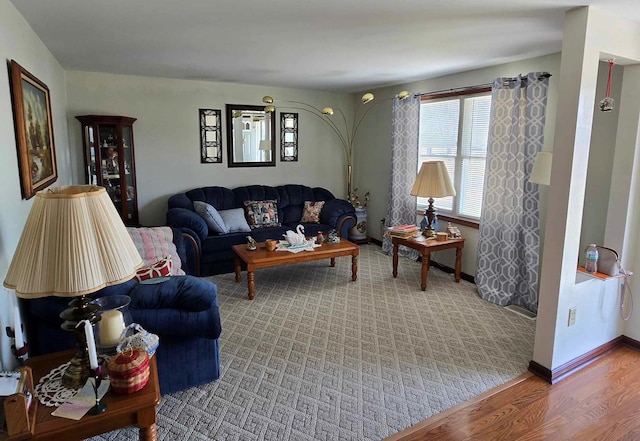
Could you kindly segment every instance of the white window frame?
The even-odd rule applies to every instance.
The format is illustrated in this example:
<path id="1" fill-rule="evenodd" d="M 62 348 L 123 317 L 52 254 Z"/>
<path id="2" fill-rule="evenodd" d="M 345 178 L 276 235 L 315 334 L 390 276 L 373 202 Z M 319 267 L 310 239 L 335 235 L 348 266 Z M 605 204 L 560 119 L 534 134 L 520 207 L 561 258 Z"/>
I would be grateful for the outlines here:
<path id="1" fill-rule="evenodd" d="M 438 200 L 435 199 L 434 206 L 437 210 L 438 214 L 470 221 L 475 223 L 479 222 L 480 216 L 476 217 L 459 213 L 459 196 L 462 190 L 462 168 L 463 156 L 462 141 L 464 125 L 464 99 L 482 96 L 491 96 L 491 87 L 474 87 L 441 94 L 426 94 L 421 97 L 421 105 L 426 101 L 430 102 L 447 101 L 457 99 L 460 104 L 456 155 L 454 162 L 455 175 L 453 184 L 457 194 L 453 199 L 452 210 L 445 209 L 438 206 Z M 417 197 L 417 210 L 426 210 L 428 205 L 427 198 L 423 198 Z M 416 172 L 417 173 L 422 162 L 419 151 Z M 439 157 L 432 157 L 430 159 L 436 159 Z"/>

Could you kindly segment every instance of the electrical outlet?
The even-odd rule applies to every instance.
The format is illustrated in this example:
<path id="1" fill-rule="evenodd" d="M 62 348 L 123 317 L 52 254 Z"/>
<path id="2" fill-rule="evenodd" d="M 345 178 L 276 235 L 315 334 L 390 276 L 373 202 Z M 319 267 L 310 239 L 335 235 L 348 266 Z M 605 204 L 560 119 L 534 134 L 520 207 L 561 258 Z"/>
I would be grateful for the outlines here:
<path id="1" fill-rule="evenodd" d="M 576 319 L 576 312 L 577 308 L 576 307 L 572 307 L 571 309 L 570 307 L 569 314 L 568 325 L 569 327 L 575 325 Z"/>

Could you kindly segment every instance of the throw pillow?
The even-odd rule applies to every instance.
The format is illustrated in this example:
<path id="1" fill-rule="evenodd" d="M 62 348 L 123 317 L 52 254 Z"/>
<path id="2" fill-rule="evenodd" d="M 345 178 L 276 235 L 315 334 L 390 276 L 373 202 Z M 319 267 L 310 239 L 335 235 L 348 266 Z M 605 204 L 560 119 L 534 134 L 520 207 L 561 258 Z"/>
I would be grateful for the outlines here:
<path id="1" fill-rule="evenodd" d="M 246 217 L 251 229 L 271 227 L 279 226 L 282 224 L 278 221 L 277 202 L 276 200 L 255 201 L 250 200 L 244 202 Z"/>
<path id="2" fill-rule="evenodd" d="M 200 201 L 194 201 L 193 203 L 195 211 L 205 220 L 210 231 L 221 234 L 225 234 L 229 232 L 229 231 L 220 215 L 216 209 L 208 203 Z"/>
<path id="3" fill-rule="evenodd" d="M 171 256 L 169 255 L 164 258 L 147 267 L 143 267 L 136 271 L 135 279 L 139 282 L 153 278 L 158 277 L 170 276 L 172 269 L 172 263 Z"/>
<path id="4" fill-rule="evenodd" d="M 228 229 L 228 233 L 239 232 L 251 232 L 251 229 L 247 223 L 244 216 L 244 210 L 241 208 L 234 209 L 224 210 L 218 211 L 225 225 Z"/>
<path id="5" fill-rule="evenodd" d="M 319 223 L 320 213 L 326 201 L 319 201 L 315 202 L 311 201 L 305 201 L 304 206 L 301 222 L 315 223 Z"/>

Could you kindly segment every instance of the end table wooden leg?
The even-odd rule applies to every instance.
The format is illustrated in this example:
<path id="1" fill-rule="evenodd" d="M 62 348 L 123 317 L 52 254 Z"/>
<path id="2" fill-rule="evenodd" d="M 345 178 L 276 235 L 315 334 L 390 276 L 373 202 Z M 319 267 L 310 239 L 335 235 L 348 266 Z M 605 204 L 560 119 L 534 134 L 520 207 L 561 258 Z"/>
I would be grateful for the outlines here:
<path id="1" fill-rule="evenodd" d="M 248 271 L 247 275 L 248 277 L 248 296 L 250 300 L 254 300 L 255 280 L 255 275 L 253 271 Z"/>
<path id="2" fill-rule="evenodd" d="M 456 253 L 455 274 L 455 279 L 456 283 L 459 283 L 461 278 L 461 268 L 462 248 L 457 247 L 459 248 L 456 248 Z"/>
<path id="3" fill-rule="evenodd" d="M 424 291 L 426 290 L 427 282 L 427 276 L 430 264 L 430 257 L 429 253 L 426 253 L 426 254 L 422 256 L 421 277 L 421 290 Z"/>
<path id="4" fill-rule="evenodd" d="M 140 441 L 157 441 L 157 428 L 155 423 L 154 423 L 148 427 L 142 428 L 139 429 L 139 437 Z"/>
<path id="5" fill-rule="evenodd" d="M 331 267 L 335 267 L 335 258 L 331 258 L 330 261 L 330 265 Z"/>
<path id="6" fill-rule="evenodd" d="M 394 241 L 393 246 L 393 271 L 392 273 L 394 278 L 398 277 L 397 276 L 398 258 L 398 252 L 399 244 Z"/>
<path id="7" fill-rule="evenodd" d="M 357 255 L 353 255 L 352 258 L 352 281 L 356 281 L 357 279 L 357 273 L 358 265 L 357 263 L 358 257 Z"/>
<path id="8" fill-rule="evenodd" d="M 240 282 L 241 278 L 241 262 L 240 258 L 236 255 L 234 253 L 234 264 L 235 276 L 235 280 L 236 282 Z"/>

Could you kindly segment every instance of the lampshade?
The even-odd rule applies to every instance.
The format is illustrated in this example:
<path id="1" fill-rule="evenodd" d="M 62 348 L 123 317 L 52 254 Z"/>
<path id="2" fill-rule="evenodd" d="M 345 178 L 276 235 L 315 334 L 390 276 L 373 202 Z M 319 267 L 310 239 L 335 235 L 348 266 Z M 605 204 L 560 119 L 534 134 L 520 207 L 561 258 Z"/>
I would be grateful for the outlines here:
<path id="1" fill-rule="evenodd" d="M 52 188 L 37 193 L 3 285 L 16 291 L 17 296 L 24 298 L 35 298 L 48 296 L 71 297 L 92 293 L 106 286 L 117 284 L 131 279 L 142 264 L 142 259 L 104 187 L 84 185 Z"/>
<path id="2" fill-rule="evenodd" d="M 271 149 L 271 140 L 261 140 L 259 146 L 259 150 L 262 151 L 270 151 Z"/>
<path id="3" fill-rule="evenodd" d="M 550 185 L 550 179 L 552 160 L 552 152 L 539 152 L 536 157 L 529 181 L 532 183 L 547 185 Z"/>
<path id="4" fill-rule="evenodd" d="M 443 161 L 427 161 L 422 163 L 420 170 L 417 176 L 410 194 L 413 196 L 437 198 L 438 197 L 453 196 L 457 194 L 451 181 L 447 170 Z"/>

